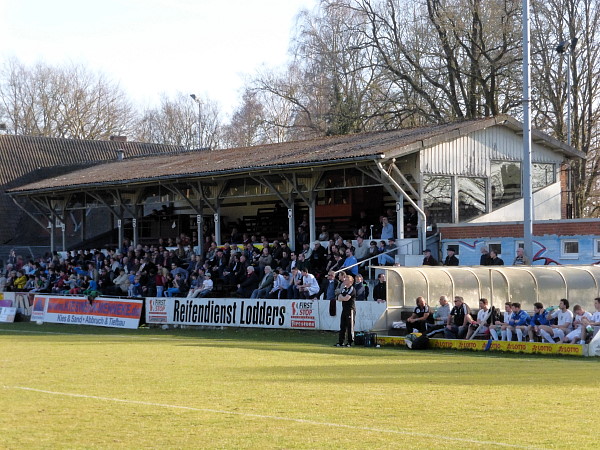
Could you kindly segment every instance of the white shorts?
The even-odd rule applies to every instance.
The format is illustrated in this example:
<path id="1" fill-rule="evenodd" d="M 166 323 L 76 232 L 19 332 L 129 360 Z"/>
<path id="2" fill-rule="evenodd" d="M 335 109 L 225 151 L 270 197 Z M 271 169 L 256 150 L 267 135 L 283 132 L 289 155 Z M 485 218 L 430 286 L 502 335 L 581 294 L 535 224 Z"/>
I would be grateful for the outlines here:
<path id="1" fill-rule="evenodd" d="M 582 328 L 578 327 L 566 335 L 566 339 L 570 341 L 576 339 L 581 339 L 581 329 Z"/>
<path id="2" fill-rule="evenodd" d="M 565 335 L 565 332 L 560 328 L 554 328 L 552 329 L 553 333 L 553 337 L 558 338 L 561 340 L 562 340 Z"/>

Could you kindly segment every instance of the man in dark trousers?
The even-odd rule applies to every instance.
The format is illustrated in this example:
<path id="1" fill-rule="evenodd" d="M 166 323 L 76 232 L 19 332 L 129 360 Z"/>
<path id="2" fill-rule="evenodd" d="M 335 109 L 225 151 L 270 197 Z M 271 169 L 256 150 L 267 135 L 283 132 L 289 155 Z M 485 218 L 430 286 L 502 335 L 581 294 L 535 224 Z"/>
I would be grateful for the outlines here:
<path id="1" fill-rule="evenodd" d="M 345 347 L 351 347 L 354 342 L 354 325 L 356 309 L 356 293 L 354 287 L 354 277 L 348 273 L 343 282 L 342 290 L 336 299 L 342 303 L 342 312 L 340 320 L 340 329 L 338 342 L 335 347 L 343 347 L 345 338 L 347 343 Z"/>
<path id="2" fill-rule="evenodd" d="M 443 265 L 446 266 L 457 266 L 459 265 L 459 261 L 457 257 L 455 256 L 455 252 L 453 248 L 448 248 L 447 251 L 447 255 L 444 261 Z"/>
<path id="3" fill-rule="evenodd" d="M 432 256 L 431 251 L 430 249 L 426 249 L 425 251 L 424 249 L 424 257 L 422 265 L 427 266 L 427 265 L 432 266 L 437 266 L 439 265 L 437 260 Z"/>

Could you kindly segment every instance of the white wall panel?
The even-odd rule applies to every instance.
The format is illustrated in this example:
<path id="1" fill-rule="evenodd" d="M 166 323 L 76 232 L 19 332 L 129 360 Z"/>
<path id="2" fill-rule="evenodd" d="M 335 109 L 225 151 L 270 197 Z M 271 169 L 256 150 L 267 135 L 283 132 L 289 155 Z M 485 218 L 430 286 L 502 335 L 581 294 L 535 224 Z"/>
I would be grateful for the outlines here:
<path id="1" fill-rule="evenodd" d="M 438 144 L 421 152 L 421 169 L 423 173 L 485 177 L 489 177 L 491 160 L 512 161 L 522 161 L 523 147 L 522 136 L 518 135 L 511 130 L 500 126 L 496 126 L 487 129 L 478 131 L 451 141 Z M 536 144 L 532 145 L 532 162 L 559 163 L 563 161 L 563 157 L 558 153 Z"/>

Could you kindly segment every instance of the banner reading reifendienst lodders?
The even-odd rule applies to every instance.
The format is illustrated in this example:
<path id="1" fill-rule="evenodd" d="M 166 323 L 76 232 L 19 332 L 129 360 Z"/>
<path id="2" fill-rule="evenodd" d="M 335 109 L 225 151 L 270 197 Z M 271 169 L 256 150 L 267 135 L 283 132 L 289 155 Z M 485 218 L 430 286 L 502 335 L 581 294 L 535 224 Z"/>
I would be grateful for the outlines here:
<path id="1" fill-rule="evenodd" d="M 336 316 L 329 316 L 329 301 L 313 300 L 242 299 L 184 298 L 146 298 L 146 321 L 150 324 L 159 324 L 246 327 L 339 330 L 340 305 Z M 357 317 L 356 330 L 371 330 L 374 324 L 385 312 L 385 305 L 374 302 L 357 302 Z"/>
<path id="2" fill-rule="evenodd" d="M 282 328 L 311 329 L 318 329 L 318 316 L 313 308 L 314 301 L 308 300 L 291 300 L 236 299 L 183 298 L 147 298 L 146 303 L 146 323 L 215 326 Z"/>
<path id="3" fill-rule="evenodd" d="M 112 299 L 99 297 L 90 302 L 87 298 L 78 297 L 54 296 L 35 296 L 32 320 L 41 320 L 45 322 L 79 325 L 85 325 L 134 329 L 138 327 L 142 312 L 143 300 L 131 299 Z"/>

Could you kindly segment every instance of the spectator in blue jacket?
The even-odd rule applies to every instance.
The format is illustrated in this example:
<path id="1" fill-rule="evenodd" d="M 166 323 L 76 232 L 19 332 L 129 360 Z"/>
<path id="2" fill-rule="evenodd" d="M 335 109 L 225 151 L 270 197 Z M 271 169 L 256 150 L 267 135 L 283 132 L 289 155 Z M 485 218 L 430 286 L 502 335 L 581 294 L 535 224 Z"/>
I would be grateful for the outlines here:
<path id="1" fill-rule="evenodd" d="M 349 268 L 346 270 L 354 276 L 358 274 L 358 266 L 357 264 L 358 262 L 351 249 L 347 249 L 346 252 L 346 258 L 342 266 L 342 268 Z M 349 267 L 352 266 L 354 267 Z"/>
<path id="2" fill-rule="evenodd" d="M 539 325 L 549 325 L 549 321 L 547 317 L 547 312 L 545 309 L 543 304 L 537 301 L 534 305 L 534 315 L 530 319 L 528 329 L 528 333 L 530 342 L 534 341 L 535 337 L 539 332 Z"/>
<path id="3" fill-rule="evenodd" d="M 514 302 L 511 304 L 512 314 L 509 320 L 509 325 L 510 326 L 506 327 L 507 341 L 512 341 L 512 332 L 516 331 L 518 341 L 522 343 L 523 337 L 523 331 L 526 331 L 529 324 L 530 318 L 526 311 L 521 310 L 521 304 L 517 302 Z"/>

